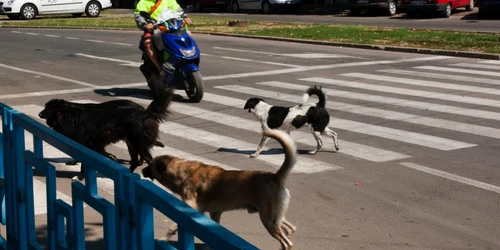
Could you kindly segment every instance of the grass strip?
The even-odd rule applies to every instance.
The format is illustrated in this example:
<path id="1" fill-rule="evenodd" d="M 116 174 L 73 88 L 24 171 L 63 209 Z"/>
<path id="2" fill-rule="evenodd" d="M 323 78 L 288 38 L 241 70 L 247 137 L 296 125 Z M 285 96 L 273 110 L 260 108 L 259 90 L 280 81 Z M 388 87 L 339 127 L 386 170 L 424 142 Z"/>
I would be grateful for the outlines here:
<path id="1" fill-rule="evenodd" d="M 310 24 L 304 24 L 277 22 L 250 21 L 248 27 L 231 27 L 227 25 L 231 18 L 192 16 L 193 24 L 189 28 L 193 31 L 199 31 L 251 35 L 268 36 L 286 38 L 294 38 L 324 41 L 363 44 L 435 49 L 475 52 L 500 54 L 500 47 L 499 34 L 477 33 L 472 32 L 444 31 L 402 28 L 387 28 L 366 26 L 344 25 Z M 133 17 L 115 17 L 108 15 L 107 17 L 93 18 L 74 18 L 61 16 L 40 18 L 35 20 L 26 21 L 0 22 L 0 26 L 7 27 L 11 26 L 64 27 L 108 28 L 137 29 Z"/>

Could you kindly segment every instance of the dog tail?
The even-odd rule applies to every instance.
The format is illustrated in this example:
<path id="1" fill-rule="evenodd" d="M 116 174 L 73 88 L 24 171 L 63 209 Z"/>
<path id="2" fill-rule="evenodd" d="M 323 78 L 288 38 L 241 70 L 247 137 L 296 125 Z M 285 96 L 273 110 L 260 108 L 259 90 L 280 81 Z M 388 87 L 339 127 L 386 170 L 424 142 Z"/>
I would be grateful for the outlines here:
<path id="1" fill-rule="evenodd" d="M 272 138 L 278 141 L 283 148 L 285 153 L 285 157 L 284 161 L 282 165 L 275 175 L 277 179 L 281 186 L 283 186 L 287 178 L 296 162 L 297 154 L 297 148 L 295 143 L 292 139 L 289 134 L 283 131 L 279 130 L 272 129 L 268 129 L 263 132 L 264 136 Z"/>
<path id="2" fill-rule="evenodd" d="M 146 119 L 153 119 L 158 122 L 162 122 L 165 121 L 170 113 L 169 106 L 171 102 L 173 94 L 173 90 L 169 89 L 167 90 L 164 84 L 161 75 L 155 74 L 148 79 L 148 84 L 152 90 L 153 100 L 149 105 L 146 110 Z"/>
<path id="3" fill-rule="evenodd" d="M 326 101 L 326 97 L 323 91 L 322 90 L 322 86 L 319 87 L 315 86 L 314 87 L 310 87 L 303 96 L 303 103 L 304 103 L 308 100 L 310 96 L 315 95 L 317 95 L 319 100 L 316 106 L 318 107 L 325 108 Z"/>

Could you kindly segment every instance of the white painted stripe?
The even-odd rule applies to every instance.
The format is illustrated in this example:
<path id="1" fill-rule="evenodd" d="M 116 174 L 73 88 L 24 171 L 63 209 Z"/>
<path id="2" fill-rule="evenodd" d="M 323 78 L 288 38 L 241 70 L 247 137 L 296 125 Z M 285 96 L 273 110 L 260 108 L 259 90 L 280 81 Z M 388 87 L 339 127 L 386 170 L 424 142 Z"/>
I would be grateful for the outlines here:
<path id="1" fill-rule="evenodd" d="M 86 41 L 98 43 L 105 43 L 105 41 L 100 40 L 86 39 L 84 40 Z"/>
<path id="2" fill-rule="evenodd" d="M 345 58 L 347 57 L 352 58 L 353 56 L 344 55 L 336 54 L 327 54 L 311 53 L 295 54 L 281 53 L 277 53 L 258 51 L 251 50 L 237 49 L 231 48 L 217 47 L 213 47 L 213 49 L 232 51 L 249 53 L 256 54 L 264 54 L 269 55 L 286 56 L 290 57 L 307 58 Z"/>
<path id="3" fill-rule="evenodd" d="M 67 39 L 73 40 L 77 40 L 80 38 L 72 37 L 64 37 Z"/>
<path id="4" fill-rule="evenodd" d="M 489 64 L 493 64 L 500 65 L 500 61 L 498 60 L 485 60 L 481 61 L 478 61 L 478 63 Z"/>
<path id="5" fill-rule="evenodd" d="M 500 85 L 500 80 L 496 80 L 492 79 L 476 77 L 460 76 L 451 74 L 435 73 L 417 71 L 413 71 L 393 69 L 389 69 L 387 70 L 377 70 L 380 72 L 390 73 L 395 74 L 410 75 L 408 76 L 426 77 L 433 78 L 450 80 L 463 81 L 474 83 L 482 83 L 489 84 Z"/>
<path id="6" fill-rule="evenodd" d="M 21 34 L 23 32 L 17 31 L 10 31 L 13 33 Z"/>
<path id="7" fill-rule="evenodd" d="M 233 57 L 223 56 L 221 58 L 225 59 L 241 61 L 250 62 L 254 62 L 263 64 L 267 64 L 280 66 L 293 67 L 305 67 L 302 65 L 298 65 L 282 63 L 271 62 L 265 61 L 261 61 L 249 59 Z"/>
<path id="8" fill-rule="evenodd" d="M 27 73 L 34 74 L 41 76 L 42 76 L 53 79 L 64 81 L 77 84 L 80 85 L 90 87 L 96 87 L 97 85 L 92 84 L 81 81 L 71 79 L 63 77 L 52 75 L 54 74 L 51 74 L 35 71 L 30 70 L 16 67 L 3 64 L 0 63 L 0 67 L 8 68 L 9 69 Z"/>
<path id="9" fill-rule="evenodd" d="M 395 77 L 379 75 L 372 74 L 358 73 L 347 73 L 345 74 L 340 74 L 340 76 L 349 77 L 388 82 L 399 83 L 410 85 L 419 86 L 424 86 L 438 88 L 453 90 L 467 91 L 470 92 L 485 93 L 493 95 L 500 95 L 500 89 L 488 88 L 473 86 L 443 83 L 441 82 L 421 80 L 406 78 Z"/>
<path id="10" fill-rule="evenodd" d="M 451 72 L 467 74 L 485 75 L 490 76 L 500 76 L 500 73 L 498 72 L 483 71 L 477 70 L 471 70 L 456 68 L 447 67 L 429 66 L 417 66 L 413 68 L 430 70 L 439 71 L 448 73 Z"/>
<path id="11" fill-rule="evenodd" d="M 59 38 L 61 36 L 55 35 L 45 35 L 43 36 L 55 38 Z"/>
<path id="12" fill-rule="evenodd" d="M 408 143 L 447 151 L 476 146 L 476 145 L 444 138 L 428 135 L 407 131 L 385 127 L 377 125 L 368 124 L 339 118 L 331 117 L 331 121 L 330 126 L 336 127 L 341 129 L 358 133 L 365 134 Z M 280 100 L 297 103 L 293 101 L 300 99 L 299 97 L 282 93 L 234 85 L 225 85 L 223 86 L 217 86 L 214 88 L 222 89 L 230 91 L 255 95 Z"/>
<path id="13" fill-rule="evenodd" d="M 114 42 L 108 42 L 109 44 L 113 44 L 125 46 L 133 46 L 133 44 L 126 43 Z"/>
<path id="14" fill-rule="evenodd" d="M 27 32 L 24 34 L 30 35 L 34 35 L 35 36 L 40 34 L 35 33 Z"/>
<path id="15" fill-rule="evenodd" d="M 75 93 L 79 93 L 93 91 L 97 89 L 107 89 L 125 87 L 136 87 L 147 86 L 146 82 L 142 83 L 121 84 L 115 85 L 103 85 L 90 88 L 85 88 L 73 89 L 63 90 L 49 91 L 35 92 L 16 94 L 0 95 L 0 100 L 9 99 L 22 98 L 38 96 L 44 96 L 57 95 Z"/>
<path id="16" fill-rule="evenodd" d="M 222 125 L 254 132 L 259 134 L 259 139 L 262 132 L 260 123 L 254 120 L 244 119 L 239 117 L 233 116 L 196 107 L 191 105 L 179 103 L 170 106 L 171 110 L 178 113 L 205 120 L 218 123 Z M 341 150 L 337 152 L 340 153 L 367 160 L 375 162 L 383 162 L 402 159 L 411 157 L 411 156 L 391 151 L 342 140 L 340 143 Z M 203 100 L 233 107 L 240 108 L 244 106 L 245 102 L 244 100 L 208 93 L 205 92 Z M 316 147 L 316 142 L 313 138 L 311 133 L 307 133 L 299 131 L 295 131 L 291 134 L 295 141 L 312 147 Z M 142 99 L 130 97 L 125 98 L 148 106 L 149 102 Z M 323 148 L 319 151 L 330 150 L 334 150 L 333 142 L 324 144 Z M 323 138 L 323 143 L 327 140 Z M 254 146 L 256 150 L 257 144 Z"/>
<path id="17" fill-rule="evenodd" d="M 480 98 L 457 95 L 446 94 L 427 91 L 416 90 L 401 88 L 371 84 L 364 83 L 352 81 L 347 81 L 324 78 L 316 77 L 309 78 L 303 78 L 299 80 L 312 82 L 333 85 L 354 88 L 377 91 L 382 92 L 392 93 L 404 95 L 415 96 L 420 98 L 437 99 L 457 102 L 461 103 L 465 103 L 488 106 L 500 107 L 500 102 L 499 100 Z"/>
<path id="18" fill-rule="evenodd" d="M 402 162 L 401 165 L 420 171 L 424 172 L 444 178 L 454 181 L 462 183 L 468 185 L 473 186 L 490 191 L 497 193 L 500 193 L 500 187 L 489 184 L 471 179 L 453 174 L 438 170 L 424 166 L 408 162 Z"/>
<path id="19" fill-rule="evenodd" d="M 80 53 L 75 53 L 75 55 L 93 59 L 96 59 L 109 61 L 123 63 L 120 65 L 125 66 L 139 67 L 143 63 L 130 61 L 117 59 L 107 57 L 103 57 L 91 55 Z"/>
<path id="20" fill-rule="evenodd" d="M 472 134 L 498 139 L 500 139 L 500 129 L 472 124 L 453 121 L 442 119 L 427 117 L 411 114 L 375 108 L 356 105 L 335 101 L 329 103 L 327 107 L 331 109 L 345 112 L 358 114 L 392 120 L 439 128 L 449 130 Z M 287 89 L 301 90 L 306 91 L 309 87 L 309 86 L 274 81 L 270 82 L 261 82 L 256 84 Z M 328 95 L 336 90 L 323 90 L 327 96 Z M 300 96 L 297 96 L 290 95 L 290 97 L 297 98 Z"/>
<path id="21" fill-rule="evenodd" d="M 451 64 L 452 66 L 465 67 L 472 68 L 489 69 L 496 70 L 500 70 L 500 65 L 488 65 L 482 64 L 464 63 L 459 63 L 455 64 Z"/>
<path id="22" fill-rule="evenodd" d="M 160 124 L 160 130 L 164 133 L 174 136 L 180 137 L 198 143 L 205 144 L 211 147 L 224 148 L 231 150 L 252 152 L 256 151 L 257 143 L 251 143 L 226 136 L 220 135 L 199 129 L 172 122 L 172 121 Z M 342 167 L 326 163 L 309 158 L 298 156 L 298 160 L 292 171 L 296 173 L 315 173 L 324 171 L 341 169 Z M 280 167 L 284 160 L 284 154 L 267 154 L 264 152 L 270 148 L 264 147 L 262 154 L 254 160 L 265 162 L 277 169 Z M 249 154 L 238 154 L 247 158 Z"/>

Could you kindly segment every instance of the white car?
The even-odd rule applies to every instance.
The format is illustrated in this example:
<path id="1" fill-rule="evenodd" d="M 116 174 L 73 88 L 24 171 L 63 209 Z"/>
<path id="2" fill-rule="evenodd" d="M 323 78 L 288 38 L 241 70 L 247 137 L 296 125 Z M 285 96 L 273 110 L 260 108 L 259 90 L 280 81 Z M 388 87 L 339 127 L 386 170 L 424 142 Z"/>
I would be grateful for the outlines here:
<path id="1" fill-rule="evenodd" d="M 29 20 L 34 18 L 38 15 L 61 14 L 71 14 L 76 17 L 82 16 L 84 12 L 89 17 L 99 17 L 101 10 L 103 10 L 112 7 L 111 0 L 0 0 L 0 15 L 6 15 L 11 19 L 20 19 Z"/>

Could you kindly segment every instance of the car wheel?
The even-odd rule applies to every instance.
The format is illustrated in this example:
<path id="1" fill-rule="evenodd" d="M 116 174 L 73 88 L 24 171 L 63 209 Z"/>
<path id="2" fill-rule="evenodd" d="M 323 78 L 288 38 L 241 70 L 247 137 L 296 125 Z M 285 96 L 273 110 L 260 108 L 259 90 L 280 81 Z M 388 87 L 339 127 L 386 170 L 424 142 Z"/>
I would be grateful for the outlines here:
<path id="1" fill-rule="evenodd" d="M 470 0 L 469 4 L 466 8 L 467 11 L 472 11 L 474 8 L 474 0 Z"/>
<path id="2" fill-rule="evenodd" d="M 445 18 L 446 17 L 450 17 L 451 15 L 452 10 L 451 3 L 448 3 L 446 6 L 446 8 L 443 14 Z"/>
<path id="3" fill-rule="evenodd" d="M 21 19 L 26 20 L 30 20 L 35 18 L 37 14 L 37 10 L 35 6 L 32 4 L 26 4 L 22 6 L 20 10 L 20 15 Z"/>
<path id="4" fill-rule="evenodd" d="M 238 2 L 235 0 L 233 0 L 231 4 L 231 11 L 234 13 L 236 13 L 240 11 Z"/>
<path id="5" fill-rule="evenodd" d="M 391 17 L 392 16 L 396 14 L 396 5 L 395 1 L 391 0 L 390 0 L 388 4 L 388 13 Z"/>
<path id="6" fill-rule="evenodd" d="M 271 7 L 268 1 L 266 0 L 262 3 L 261 9 L 262 13 L 267 14 L 271 13 Z"/>
<path id="7" fill-rule="evenodd" d="M 92 1 L 93 2 L 89 2 L 87 6 L 86 5 L 85 14 L 89 17 L 97 17 L 99 16 L 101 11 L 101 7 L 100 7 L 99 3 Z"/>

